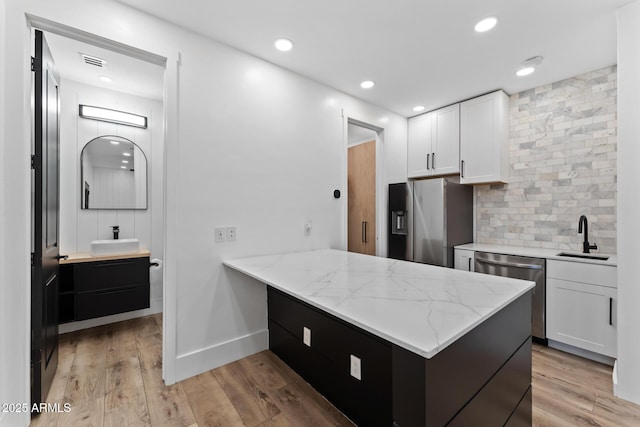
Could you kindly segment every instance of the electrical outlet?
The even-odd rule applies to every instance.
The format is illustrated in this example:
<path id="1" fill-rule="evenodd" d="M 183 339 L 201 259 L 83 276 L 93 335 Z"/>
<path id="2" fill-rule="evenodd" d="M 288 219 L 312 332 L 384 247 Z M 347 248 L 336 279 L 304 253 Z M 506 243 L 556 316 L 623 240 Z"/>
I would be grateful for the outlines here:
<path id="1" fill-rule="evenodd" d="M 226 232 L 224 227 L 216 227 L 214 231 L 215 233 L 215 242 L 217 243 L 221 243 L 225 242 L 226 238 Z"/>
<path id="2" fill-rule="evenodd" d="M 308 346 L 311 347 L 311 331 L 309 328 L 305 327 L 303 327 L 303 343 Z"/>
<path id="3" fill-rule="evenodd" d="M 227 227 L 226 228 L 226 240 L 229 241 L 236 241 L 237 231 L 235 226 L 229 226 Z"/>
<path id="4" fill-rule="evenodd" d="M 359 380 L 361 380 L 361 359 L 353 355 L 350 355 L 350 375 L 355 378 Z"/>

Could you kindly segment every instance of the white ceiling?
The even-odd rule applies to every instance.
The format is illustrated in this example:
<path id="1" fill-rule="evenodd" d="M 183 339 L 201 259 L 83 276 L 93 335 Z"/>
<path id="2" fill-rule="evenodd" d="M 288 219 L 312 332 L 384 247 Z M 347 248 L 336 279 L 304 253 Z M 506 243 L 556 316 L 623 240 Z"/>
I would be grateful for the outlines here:
<path id="1" fill-rule="evenodd" d="M 61 78 L 71 80 L 90 85 L 153 99 L 161 100 L 163 96 L 163 88 L 164 68 L 160 66 L 128 56 L 62 36 L 47 32 L 45 35 L 57 68 Z M 106 67 L 102 68 L 85 64 L 81 54 L 86 54 L 103 59 L 107 61 Z M 98 78 L 102 75 L 112 78 L 112 83 L 103 82 Z"/>
<path id="2" fill-rule="evenodd" d="M 633 0 L 326 0 L 311 2 L 296 0 L 181 0 L 117 0 L 141 10 L 257 56 L 405 116 L 415 115 L 411 107 L 422 103 L 429 110 L 500 88 L 511 94 L 616 63 L 616 32 L 615 9 Z M 533 75 L 518 78 L 514 74 L 524 60 L 537 55 L 544 56 L 544 62 Z M 489 15 L 497 15 L 500 20 L 495 30 L 483 34 L 475 33 L 473 27 L 478 20 Z M 280 36 L 291 38 L 296 44 L 292 51 L 285 54 L 274 49 L 273 41 Z M 364 79 L 375 80 L 376 86 L 369 90 L 360 89 L 359 84 Z"/>

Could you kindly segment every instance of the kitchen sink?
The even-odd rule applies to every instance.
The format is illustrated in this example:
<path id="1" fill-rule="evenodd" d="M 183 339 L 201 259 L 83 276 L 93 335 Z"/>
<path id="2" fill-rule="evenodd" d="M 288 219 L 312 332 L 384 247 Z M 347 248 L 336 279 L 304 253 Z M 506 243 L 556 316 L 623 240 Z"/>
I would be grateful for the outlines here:
<path id="1" fill-rule="evenodd" d="M 561 252 L 557 254 L 557 256 L 566 257 L 577 258 L 597 260 L 605 261 L 609 259 L 611 257 L 597 254 L 580 253 L 572 252 Z"/>
<path id="2" fill-rule="evenodd" d="M 129 239 L 105 240 L 93 240 L 91 243 L 91 256 L 110 255 L 129 254 L 139 252 L 139 240 L 134 238 Z"/>

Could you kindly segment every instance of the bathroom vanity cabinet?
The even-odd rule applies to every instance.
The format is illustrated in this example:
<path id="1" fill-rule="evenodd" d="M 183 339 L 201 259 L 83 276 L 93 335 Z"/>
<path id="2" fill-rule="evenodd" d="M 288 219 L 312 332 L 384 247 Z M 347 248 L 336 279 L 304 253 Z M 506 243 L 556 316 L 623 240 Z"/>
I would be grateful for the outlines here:
<path id="1" fill-rule="evenodd" d="M 137 253 L 118 256 L 95 257 L 79 255 L 72 256 L 60 263 L 60 274 L 61 282 L 59 294 L 59 323 L 90 319 L 150 307 L 150 281 L 149 277 L 150 255 L 149 251 L 141 251 Z"/>

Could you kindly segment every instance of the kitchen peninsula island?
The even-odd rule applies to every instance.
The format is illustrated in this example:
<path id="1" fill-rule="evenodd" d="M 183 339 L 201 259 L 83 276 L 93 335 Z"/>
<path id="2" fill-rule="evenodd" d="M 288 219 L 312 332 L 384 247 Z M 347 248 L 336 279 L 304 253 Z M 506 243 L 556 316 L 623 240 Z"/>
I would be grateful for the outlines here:
<path id="1" fill-rule="evenodd" d="M 531 292 L 535 283 L 335 250 L 311 251 L 228 260 L 223 264 L 267 284 L 269 348 L 357 424 L 365 426 L 438 426 L 442 425 L 507 426 L 531 426 Z"/>

